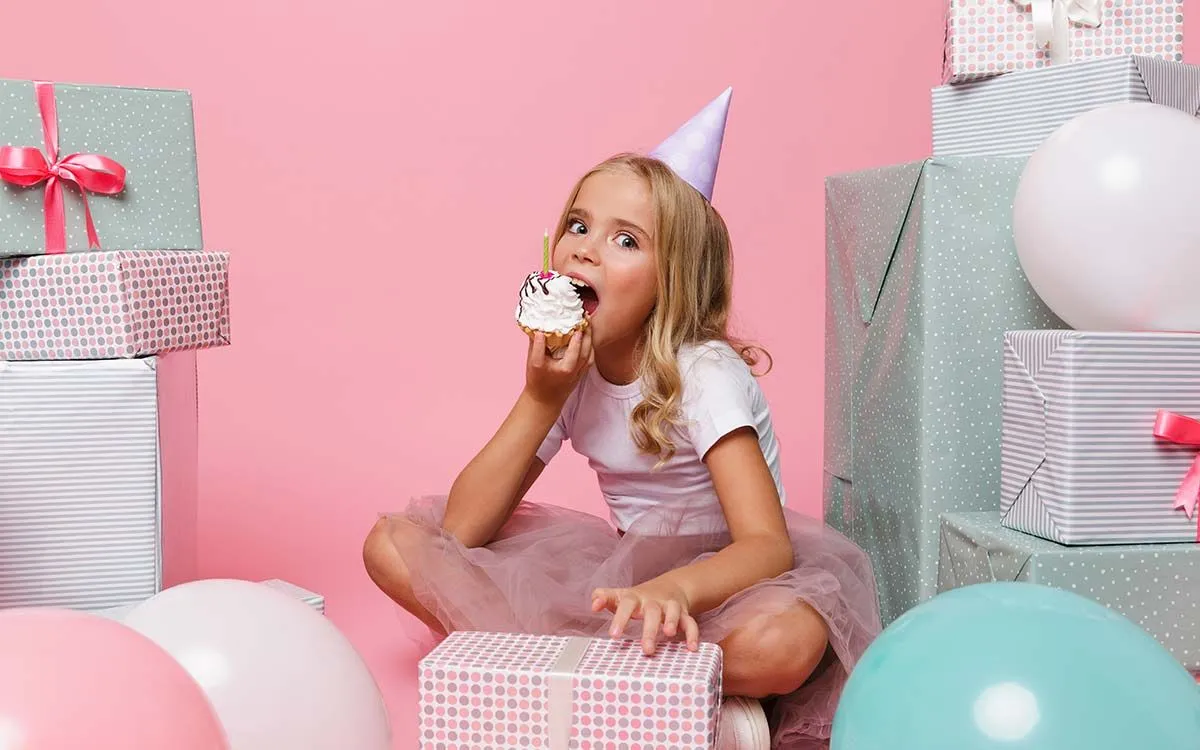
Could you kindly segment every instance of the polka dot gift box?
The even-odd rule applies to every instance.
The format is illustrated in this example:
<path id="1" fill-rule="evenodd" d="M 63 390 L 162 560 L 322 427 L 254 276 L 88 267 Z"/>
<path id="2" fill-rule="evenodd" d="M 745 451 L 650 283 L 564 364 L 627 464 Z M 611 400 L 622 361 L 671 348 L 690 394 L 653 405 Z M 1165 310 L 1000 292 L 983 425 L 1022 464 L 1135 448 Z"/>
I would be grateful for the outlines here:
<path id="1" fill-rule="evenodd" d="M 1022 272 L 1012 237 L 1011 207 L 1024 158 L 947 157 L 833 176 L 826 182 L 825 520 L 864 548 L 873 561 L 884 619 L 889 622 L 936 592 L 939 517 L 944 512 L 995 510 L 999 507 L 1002 363 L 1002 343 L 1005 330 L 1066 327 L 1039 299 Z"/>
<path id="2" fill-rule="evenodd" d="M 947 0 L 943 82 L 958 83 L 1010 72 L 1078 62 L 1096 58 L 1127 55 L 1143 55 L 1178 62 L 1183 61 L 1183 0 Z"/>
<path id="3" fill-rule="evenodd" d="M 1200 672 L 1200 544 L 1165 544 L 1068 547 L 1002 527 L 998 511 L 946 514 L 941 522 L 939 591 L 991 581 L 1022 581 L 1063 589 L 1093 599 L 1131 620 L 1160 642 L 1190 671 Z"/>
<path id="4" fill-rule="evenodd" d="M 69 253 L 30 257 L 0 259 L 0 360 L 85 360 L 129 358 L 176 351 L 227 345 L 230 337 L 228 267 L 228 253 L 180 251 L 114 251 L 95 253 Z"/>
<path id="5" fill-rule="evenodd" d="M 715 644 L 703 644 L 697 653 L 676 642 L 661 644 L 654 657 L 645 657 L 637 640 L 467 632 L 455 632 L 423 659 L 419 666 L 419 747 L 423 750 L 457 750 L 461 748 L 488 748 L 492 750 L 606 750 L 610 748 L 692 750 L 708 750 L 714 743 L 721 690 L 722 654 Z"/>
<path id="6" fill-rule="evenodd" d="M 0 79 L 0 257 L 98 249 L 160 249 L 197 250 L 203 248 L 192 103 L 189 92 L 181 91 Z M 52 173 L 71 173 L 72 179 L 50 179 Z"/>

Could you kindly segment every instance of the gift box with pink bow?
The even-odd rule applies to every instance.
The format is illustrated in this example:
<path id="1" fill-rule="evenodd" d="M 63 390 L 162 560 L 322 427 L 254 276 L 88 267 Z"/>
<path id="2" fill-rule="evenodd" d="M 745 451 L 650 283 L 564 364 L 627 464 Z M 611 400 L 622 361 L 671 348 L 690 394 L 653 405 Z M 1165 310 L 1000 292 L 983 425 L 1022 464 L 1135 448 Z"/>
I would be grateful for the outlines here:
<path id="1" fill-rule="evenodd" d="M 1181 62 L 1183 58 L 1183 0 L 948 0 L 945 36 L 944 82 L 957 83 L 1011 72 L 1119 55 L 1141 55 Z"/>
<path id="2" fill-rule="evenodd" d="M 0 79 L 0 257 L 106 249 L 133 250 L 198 250 L 203 248 L 191 96 L 184 91 L 42 82 Z"/>
<path id="3" fill-rule="evenodd" d="M 1197 541 L 1200 490 L 1200 335 L 1192 333 L 1041 330 L 1006 332 L 1004 340 L 1001 460 L 1001 525 L 1066 545 L 1106 545 Z"/>

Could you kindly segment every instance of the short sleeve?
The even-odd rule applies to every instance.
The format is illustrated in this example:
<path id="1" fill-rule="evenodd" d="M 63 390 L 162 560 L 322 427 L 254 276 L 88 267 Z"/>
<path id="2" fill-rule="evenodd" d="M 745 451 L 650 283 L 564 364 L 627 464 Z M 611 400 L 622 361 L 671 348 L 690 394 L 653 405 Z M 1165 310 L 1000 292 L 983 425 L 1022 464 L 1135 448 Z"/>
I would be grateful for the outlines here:
<path id="1" fill-rule="evenodd" d="M 536 452 L 536 456 L 544 464 L 548 465 L 553 457 L 558 453 L 562 446 L 563 442 L 570 438 L 571 428 L 573 417 L 578 400 L 579 392 L 577 388 L 568 399 L 558 417 Z"/>
<path id="2" fill-rule="evenodd" d="M 698 456 L 703 459 L 716 442 L 726 435 L 742 427 L 758 428 L 752 386 L 753 376 L 743 361 L 732 350 L 714 349 L 703 349 L 690 363 L 681 362 L 681 374 L 684 385 L 682 409 L 686 430 Z"/>

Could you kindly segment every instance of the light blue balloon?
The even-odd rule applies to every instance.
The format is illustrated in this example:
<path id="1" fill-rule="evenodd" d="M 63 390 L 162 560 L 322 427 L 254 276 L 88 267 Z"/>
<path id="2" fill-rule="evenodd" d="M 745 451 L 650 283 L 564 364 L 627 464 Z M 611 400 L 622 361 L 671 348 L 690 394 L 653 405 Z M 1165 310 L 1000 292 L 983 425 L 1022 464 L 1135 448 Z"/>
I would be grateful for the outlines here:
<path id="1" fill-rule="evenodd" d="M 1066 591 L 1028 583 L 986 583 L 953 590 L 937 596 L 900 617 L 869 647 L 847 681 L 833 724 L 831 750 L 1194 750 L 1200 747 L 1200 693 L 1192 676 L 1156 640 L 1125 618 L 1091 600 Z"/>

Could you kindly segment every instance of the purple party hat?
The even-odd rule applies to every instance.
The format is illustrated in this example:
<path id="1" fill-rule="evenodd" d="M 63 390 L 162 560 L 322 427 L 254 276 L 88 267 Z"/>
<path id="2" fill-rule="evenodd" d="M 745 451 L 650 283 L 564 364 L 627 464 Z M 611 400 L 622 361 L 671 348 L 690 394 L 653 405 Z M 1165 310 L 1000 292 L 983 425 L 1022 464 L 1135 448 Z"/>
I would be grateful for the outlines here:
<path id="1" fill-rule="evenodd" d="M 732 92 L 731 86 L 713 100 L 653 150 L 649 155 L 666 163 L 678 176 L 691 185 L 711 202 Z"/>

